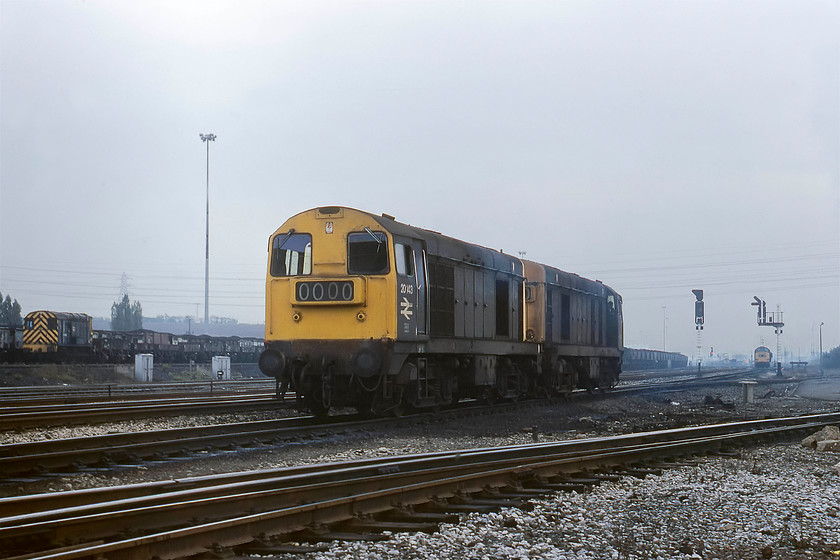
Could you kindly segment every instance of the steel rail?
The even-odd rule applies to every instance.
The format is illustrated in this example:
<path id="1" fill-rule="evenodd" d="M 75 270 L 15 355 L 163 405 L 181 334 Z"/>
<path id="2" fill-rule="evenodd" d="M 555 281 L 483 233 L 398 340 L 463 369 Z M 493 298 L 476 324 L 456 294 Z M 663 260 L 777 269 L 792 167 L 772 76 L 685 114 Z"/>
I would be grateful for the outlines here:
<path id="1" fill-rule="evenodd" d="M 140 399 L 133 399 L 129 401 L 120 401 L 108 400 L 78 403 L 59 403 L 4 406 L 0 407 L 0 418 L 14 414 L 60 413 L 58 412 L 73 413 L 77 411 L 109 409 L 121 409 L 134 406 L 138 407 L 151 405 L 174 404 L 196 404 L 229 401 L 239 401 L 275 395 L 275 392 L 265 392 L 238 394 L 218 394 L 214 396 L 200 395 L 183 396 L 169 395 L 150 395 Z"/>
<path id="2" fill-rule="evenodd" d="M 404 456 L 353 460 L 342 464 L 381 470 L 386 465 L 389 469 L 398 462 L 405 468 L 419 458 L 426 462 L 456 456 L 464 458 L 479 454 L 514 454 L 518 457 L 563 453 L 571 451 L 582 452 L 598 449 L 607 444 L 616 444 L 627 447 L 655 441 L 671 441 L 684 437 L 706 437 L 730 434 L 736 429 L 743 431 L 762 429 L 771 426 L 840 420 L 840 413 L 746 421 L 591 438 L 485 448 L 465 449 Z M 320 464 L 204 476 L 131 485 L 5 498 L 0 498 L 0 504 L 6 516 L 82 506 L 94 503 L 100 508 L 103 503 L 147 496 L 151 494 L 158 496 L 168 493 L 223 485 L 228 488 L 233 485 L 261 481 L 268 477 L 308 475 L 335 468 L 336 463 L 320 463 Z"/>
<path id="3" fill-rule="evenodd" d="M 757 378 L 744 374 L 752 374 L 757 370 L 739 370 L 735 371 L 729 370 L 728 372 L 699 376 L 694 375 L 676 379 L 664 377 L 653 380 L 632 379 L 624 379 L 614 388 L 607 392 L 605 396 L 649 392 L 663 390 L 694 389 L 719 385 L 734 384 L 739 380 L 746 379 L 757 381 L 759 385 L 773 385 L 781 383 L 799 383 L 801 379 L 771 377 Z"/>
<path id="4" fill-rule="evenodd" d="M 128 432 L 73 438 L 46 440 L 0 445 L 0 482 L 7 481 L 18 482 L 21 477 L 43 476 L 50 473 L 67 474 L 91 469 L 102 470 L 118 465 L 138 464 L 142 460 L 166 460 L 167 455 L 178 456 L 192 452 L 204 452 L 213 447 L 222 449 L 249 446 L 259 443 L 271 444 L 294 439 L 333 434 L 339 431 L 361 430 L 386 425 L 415 424 L 420 421 L 467 414 L 482 414 L 489 410 L 500 411 L 519 404 L 503 405 L 487 408 L 467 407 L 433 413 L 426 413 L 396 418 L 361 419 L 357 416 L 347 415 L 332 416 L 324 420 L 309 416 L 169 429 L 141 432 Z"/>
<path id="5" fill-rule="evenodd" d="M 295 417 L 282 419 L 170 429 L 146 432 L 119 433 L 58 440 L 50 440 L 4 445 L 0 446 L 0 480 L 14 481 L 23 476 L 42 475 L 51 471 L 70 468 L 77 471 L 98 465 L 109 470 L 120 465 L 137 464 L 142 459 L 164 459 L 169 455 L 182 455 L 188 452 L 206 452 L 210 447 L 225 448 L 253 445 L 259 442 L 266 443 L 288 439 L 333 433 L 338 429 L 352 429 L 378 422 L 374 420 L 348 424 L 339 417 L 335 417 L 328 423 L 319 422 L 311 417 Z"/>
<path id="6" fill-rule="evenodd" d="M 54 405 L 47 407 L 31 407 L 27 409 L 0 409 L 0 430 L 39 428 L 54 426 L 65 426 L 118 421 L 129 419 L 185 415 L 198 413 L 205 414 L 249 411 L 258 410 L 274 410 L 287 401 L 278 401 L 274 394 L 259 396 L 250 395 L 234 396 L 222 396 L 210 398 L 192 397 L 150 401 L 146 402 L 86 404 L 82 405 Z"/>
<path id="7" fill-rule="evenodd" d="M 208 478 L 185 481 L 185 490 L 170 486 L 165 494 L 122 499 L 0 519 L 0 544 L 8 548 L 23 540 L 60 545 L 70 538 L 97 541 L 90 545 L 54 553 L 43 550 L 30 558 L 70 559 L 97 556 L 110 559 L 151 557 L 172 558 L 203 552 L 214 543 L 229 547 L 249 543 L 259 534 L 291 534 L 317 523 L 331 524 L 347 520 L 360 513 L 374 513 L 392 510 L 396 504 L 411 505 L 425 504 L 434 496 L 448 498 L 492 488 L 518 487 L 524 480 L 534 482 L 563 473 L 572 473 L 652 459 L 690 455 L 701 451 L 784 434 L 791 430 L 813 429 L 840 420 L 840 413 L 835 413 L 669 430 L 572 441 L 358 461 L 343 466 L 332 464 L 264 472 L 264 480 L 249 472 L 249 479 L 236 482 L 229 475 L 214 483 Z M 97 542 L 125 531 L 156 530 L 162 532 L 105 543 Z M 180 528 L 190 517 L 208 520 L 196 527 Z M 230 518 L 231 511 L 258 512 Z M 2 500 L 0 508 L 10 501 Z"/>
<path id="8" fill-rule="evenodd" d="M 111 383 L 87 385 L 56 385 L 42 386 L 0 387 L 0 401 L 7 405 L 19 402 L 26 404 L 41 402 L 77 402 L 86 400 L 91 401 L 102 399 L 120 399 L 147 398 L 159 395 L 188 394 L 199 395 L 213 395 L 217 393 L 236 393 L 256 390 L 270 390 L 276 385 L 276 381 L 266 378 L 251 378 L 238 380 L 216 380 L 143 384 L 133 384 Z"/>
<path id="9" fill-rule="evenodd" d="M 100 407 L 115 407 L 141 405 L 146 403 L 182 400 L 203 400 L 243 398 L 263 396 L 277 394 L 273 388 L 257 388 L 256 390 L 236 391 L 194 392 L 196 393 L 162 392 L 135 393 L 131 395 L 97 396 L 83 399 L 71 398 L 29 399 L 10 401 L 0 397 L 0 414 L 27 412 L 37 412 L 48 411 L 62 407 L 68 410 L 78 409 L 95 406 Z"/>

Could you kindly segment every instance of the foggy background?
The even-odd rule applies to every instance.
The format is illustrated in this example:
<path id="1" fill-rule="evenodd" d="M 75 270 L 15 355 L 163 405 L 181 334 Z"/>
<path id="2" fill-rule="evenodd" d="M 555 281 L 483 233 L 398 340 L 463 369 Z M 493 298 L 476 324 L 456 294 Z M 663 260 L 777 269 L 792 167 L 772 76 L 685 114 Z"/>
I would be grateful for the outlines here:
<path id="1" fill-rule="evenodd" d="M 757 326 L 753 295 L 784 311 L 783 345 L 794 360 L 818 349 L 821 321 L 824 350 L 840 340 L 840 174 L 840 4 L 833 0 L 633 1 L 263 1 L 141 2 L 0 0 L 0 292 L 20 301 L 24 313 L 43 308 L 108 317 L 126 276 L 130 300 L 140 301 L 145 315 L 204 316 L 206 150 L 199 133 L 217 134 L 210 146 L 210 315 L 262 324 L 267 239 L 290 215 L 319 205 L 347 205 L 497 249 L 605 282 L 624 296 L 625 345 L 697 354 L 692 289 L 705 289 L 706 315 L 702 354 L 750 354 L 762 341 L 775 352 L 773 329 Z"/>

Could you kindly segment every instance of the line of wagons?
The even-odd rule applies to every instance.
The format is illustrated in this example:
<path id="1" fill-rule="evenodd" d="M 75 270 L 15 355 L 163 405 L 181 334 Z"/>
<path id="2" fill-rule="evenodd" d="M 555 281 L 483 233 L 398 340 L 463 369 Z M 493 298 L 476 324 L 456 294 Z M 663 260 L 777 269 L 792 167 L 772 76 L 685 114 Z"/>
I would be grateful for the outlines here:
<path id="1" fill-rule="evenodd" d="M 184 334 L 178 335 L 147 330 L 120 332 L 92 329 L 92 316 L 86 314 L 58 312 L 39 310 L 27 314 L 21 327 L 0 326 L 0 361 L 11 362 L 69 362 L 92 363 L 132 363 L 136 354 L 147 353 L 154 354 L 158 362 L 169 363 L 209 362 L 213 356 L 229 356 L 232 363 L 256 363 L 264 347 L 264 340 L 260 338 L 236 337 L 224 337 Z"/>
<path id="2" fill-rule="evenodd" d="M 622 357 L 622 369 L 625 371 L 633 371 L 663 369 L 678 369 L 687 367 L 688 363 L 688 357 L 682 353 L 643 349 L 625 348 Z"/>

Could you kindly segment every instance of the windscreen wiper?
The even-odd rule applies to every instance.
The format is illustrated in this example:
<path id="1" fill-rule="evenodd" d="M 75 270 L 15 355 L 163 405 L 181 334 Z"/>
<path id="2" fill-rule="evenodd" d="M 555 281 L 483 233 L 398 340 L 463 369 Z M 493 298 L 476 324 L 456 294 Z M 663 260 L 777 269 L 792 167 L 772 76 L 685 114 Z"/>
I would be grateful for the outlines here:
<path id="1" fill-rule="evenodd" d="M 278 250 L 282 249 L 282 248 L 290 238 L 293 233 L 296 231 L 292 228 L 285 236 L 282 242 L 274 249 Z"/>
<path id="2" fill-rule="evenodd" d="M 367 227 L 364 227 L 365 231 L 378 243 L 377 252 L 378 253 L 383 243 L 383 241 Z"/>

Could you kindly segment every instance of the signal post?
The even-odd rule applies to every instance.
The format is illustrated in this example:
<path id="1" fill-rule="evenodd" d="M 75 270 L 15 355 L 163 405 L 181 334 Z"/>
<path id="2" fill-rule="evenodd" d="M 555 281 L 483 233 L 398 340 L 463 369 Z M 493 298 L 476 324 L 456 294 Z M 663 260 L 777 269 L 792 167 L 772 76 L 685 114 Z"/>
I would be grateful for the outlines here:
<path id="1" fill-rule="evenodd" d="M 702 333 L 704 322 L 704 314 L 703 289 L 696 289 L 691 291 L 696 296 L 695 307 L 695 324 L 697 335 L 697 356 L 698 376 L 701 375 L 702 349 Z"/>
<path id="2" fill-rule="evenodd" d="M 766 309 L 766 302 L 754 295 L 754 301 L 750 304 L 757 307 L 757 324 L 760 326 L 770 326 L 774 328 L 777 340 L 776 364 L 777 368 L 777 376 L 782 376 L 782 365 L 780 360 L 781 350 L 780 336 L 784 325 L 782 313 L 778 305 L 777 310 L 775 315 L 771 314 L 768 320 Z"/>

